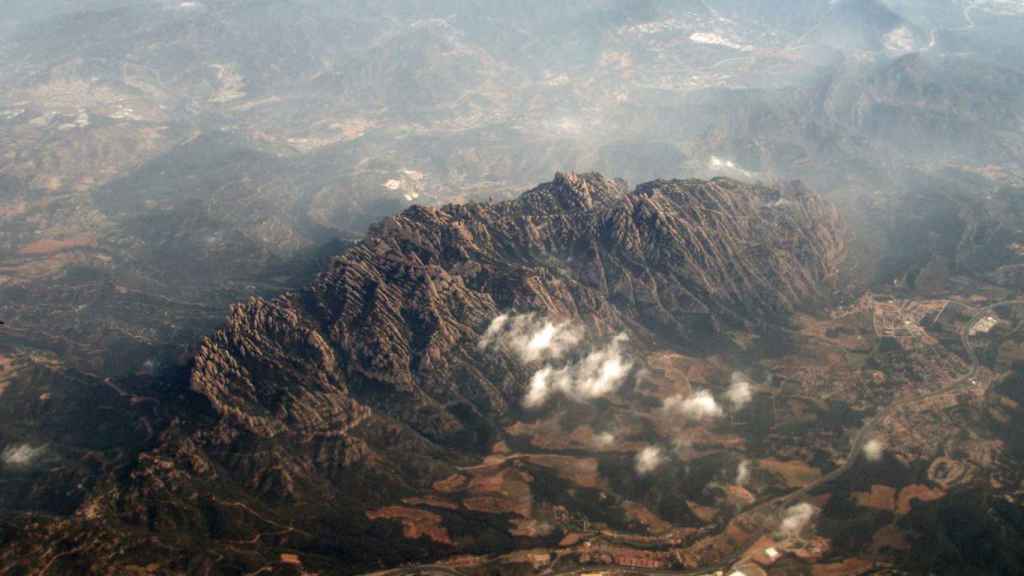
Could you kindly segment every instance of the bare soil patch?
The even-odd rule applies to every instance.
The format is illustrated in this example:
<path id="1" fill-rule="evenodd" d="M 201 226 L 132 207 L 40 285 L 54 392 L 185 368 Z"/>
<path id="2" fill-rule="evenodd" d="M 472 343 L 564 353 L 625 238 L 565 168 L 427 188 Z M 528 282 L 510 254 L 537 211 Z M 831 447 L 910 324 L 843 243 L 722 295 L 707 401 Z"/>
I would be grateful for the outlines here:
<path id="1" fill-rule="evenodd" d="M 391 506 L 367 512 L 367 517 L 371 520 L 385 519 L 401 521 L 403 529 L 403 536 L 408 539 L 417 539 L 425 536 L 438 543 L 453 545 L 446 528 L 442 524 L 442 517 L 434 513 L 418 509 L 399 506 Z"/>

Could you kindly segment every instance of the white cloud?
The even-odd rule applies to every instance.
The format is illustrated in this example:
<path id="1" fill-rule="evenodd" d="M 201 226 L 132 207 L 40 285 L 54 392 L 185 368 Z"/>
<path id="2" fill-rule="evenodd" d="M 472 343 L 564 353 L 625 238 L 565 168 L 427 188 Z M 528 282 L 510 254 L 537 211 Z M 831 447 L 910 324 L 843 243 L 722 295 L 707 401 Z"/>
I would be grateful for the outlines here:
<path id="1" fill-rule="evenodd" d="M 751 385 L 748 378 L 743 374 L 739 372 L 733 372 L 731 380 L 731 384 L 726 394 L 728 401 L 732 404 L 734 409 L 739 410 L 749 404 L 752 399 L 752 394 Z"/>
<path id="2" fill-rule="evenodd" d="M 753 173 L 741 167 L 731 160 L 712 155 L 708 161 L 707 168 L 712 172 L 729 176 L 750 179 L 754 177 Z"/>
<path id="3" fill-rule="evenodd" d="M 0 459 L 5 464 L 11 466 L 26 466 L 30 465 L 45 452 L 46 448 L 45 446 L 34 447 L 28 444 L 11 445 L 4 449 L 0 455 Z"/>
<path id="4" fill-rule="evenodd" d="M 663 407 L 666 411 L 682 415 L 691 420 L 700 420 L 713 419 L 722 416 L 723 410 L 708 390 L 699 390 L 685 399 L 680 395 L 674 395 L 664 400 Z"/>
<path id="5" fill-rule="evenodd" d="M 877 462 L 881 460 L 884 453 L 885 447 L 882 441 L 878 439 L 872 439 L 863 446 L 863 452 L 866 459 L 871 462 Z"/>
<path id="6" fill-rule="evenodd" d="M 549 365 L 536 372 L 531 379 L 524 403 L 526 407 L 535 407 L 543 405 L 551 395 L 557 392 L 577 401 L 585 401 L 603 397 L 617 390 L 632 369 L 633 363 L 625 357 L 622 345 L 629 339 L 625 333 L 617 335 L 607 347 L 593 351 L 578 362 L 569 364 L 557 369 Z"/>
<path id="7" fill-rule="evenodd" d="M 513 316 L 503 314 L 493 319 L 478 344 L 480 350 L 499 345 L 507 347 L 517 354 L 522 361 L 528 363 L 541 360 L 558 359 L 578 345 L 582 339 L 582 329 L 569 322 L 554 323 L 546 319 L 538 318 L 533 314 Z"/>
<path id="8" fill-rule="evenodd" d="M 558 358 L 568 349 L 574 347 L 579 340 L 579 335 L 569 327 L 567 323 L 557 325 L 546 321 L 542 328 L 527 336 L 525 334 L 520 340 L 512 342 L 514 346 L 527 362 L 547 357 Z"/>
<path id="9" fill-rule="evenodd" d="M 744 460 L 739 463 L 735 480 L 735 485 L 744 486 L 749 482 L 751 474 L 750 463 L 748 460 Z"/>
<path id="10" fill-rule="evenodd" d="M 504 329 L 510 318 L 508 314 L 501 314 L 493 319 L 478 343 L 478 347 L 480 350 L 484 350 L 493 344 L 498 336 Z"/>
<path id="11" fill-rule="evenodd" d="M 524 405 L 528 407 L 537 407 L 544 404 L 553 391 L 551 382 L 553 370 L 551 367 L 545 367 L 534 374 L 530 381 L 526 397 L 524 399 Z"/>
<path id="12" fill-rule="evenodd" d="M 528 407 L 540 407 L 554 394 L 559 393 L 578 401 L 585 401 L 603 397 L 615 392 L 632 370 L 634 364 L 626 355 L 624 345 L 629 339 L 627 334 L 621 332 L 605 347 L 590 351 L 583 358 L 583 327 L 570 321 L 556 322 L 530 314 L 513 316 L 502 314 L 493 319 L 478 342 L 478 349 L 482 351 L 495 347 L 502 347 L 512 351 L 524 363 L 544 361 L 545 365 L 531 377 L 523 404 Z M 573 359 L 557 362 L 568 355 Z"/>
<path id="13" fill-rule="evenodd" d="M 615 444 L 616 440 L 615 435 L 609 432 L 604 432 L 593 436 L 593 444 L 600 448 L 606 448 L 611 446 Z"/>
<path id="14" fill-rule="evenodd" d="M 810 504 L 805 502 L 787 508 L 784 513 L 779 528 L 787 537 L 791 537 L 799 535 L 815 515 L 817 508 Z"/>
<path id="15" fill-rule="evenodd" d="M 664 460 L 661 449 L 655 446 L 647 446 L 638 453 L 635 458 L 635 468 L 637 473 L 641 475 L 645 475 L 655 470 L 660 467 Z"/>
<path id="16" fill-rule="evenodd" d="M 628 335 L 621 333 L 615 337 L 607 347 L 593 352 L 574 368 L 576 382 L 575 387 L 576 395 L 586 398 L 595 398 L 602 397 L 616 390 L 632 368 L 633 364 L 623 356 L 622 344 L 628 341 Z"/>
<path id="17" fill-rule="evenodd" d="M 694 32 L 689 37 L 690 41 L 697 44 L 713 45 L 717 45 L 741 51 L 747 52 L 753 50 L 752 46 L 740 44 L 723 37 L 721 35 L 711 32 Z"/>

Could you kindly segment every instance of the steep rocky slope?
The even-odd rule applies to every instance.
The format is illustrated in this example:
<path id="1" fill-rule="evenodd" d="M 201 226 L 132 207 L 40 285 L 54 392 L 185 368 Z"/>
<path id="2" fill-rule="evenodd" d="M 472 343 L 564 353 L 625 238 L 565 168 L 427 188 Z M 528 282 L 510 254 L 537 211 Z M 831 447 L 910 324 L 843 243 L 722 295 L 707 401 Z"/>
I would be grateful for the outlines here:
<path id="1" fill-rule="evenodd" d="M 734 325 L 779 317 L 814 295 L 833 274 L 843 247 L 835 211 L 797 184 L 782 191 L 722 179 L 710 181 L 655 181 L 627 193 L 620 184 L 595 175 L 557 175 L 554 181 L 534 189 L 511 202 L 411 209 L 376 226 L 367 240 L 335 261 L 310 289 L 271 301 L 256 300 L 235 307 L 226 328 L 202 344 L 192 377 L 192 389 L 209 398 L 219 413 L 260 436 L 288 432 L 304 435 L 331 435 L 358 420 L 364 403 L 376 404 L 433 439 L 442 440 L 465 429 L 455 405 L 485 418 L 501 414 L 523 392 L 514 358 L 478 350 L 476 343 L 492 318 L 508 311 L 582 320 L 598 336 L 628 327 L 641 336 L 663 336 L 692 347 L 713 336 L 724 323 Z"/>
<path id="2" fill-rule="evenodd" d="M 2 540 L 13 544 L 2 564 L 31 562 L 34 542 L 72 552 L 61 557 L 61 567 L 102 570 L 154 562 L 169 571 L 221 573 L 229 566 L 241 574 L 277 562 L 276 550 L 298 550 L 313 564 L 351 571 L 462 552 L 488 553 L 530 544 L 508 536 L 507 516 L 443 508 L 422 517 L 442 514 L 451 530 L 420 539 L 393 533 L 368 519 L 369 509 L 396 504 L 474 462 L 502 435 L 501 424 L 517 413 L 530 379 L 528 369 L 512 349 L 481 347 L 481 339 L 498 315 L 532 313 L 555 321 L 570 319 L 587 328 L 587 340 L 603 341 L 625 330 L 636 347 L 651 344 L 695 351 L 715 342 L 724 328 L 775 321 L 827 289 L 845 249 L 836 210 L 796 183 L 779 189 L 727 180 L 650 182 L 628 192 L 623 183 L 594 175 L 561 175 L 509 202 L 410 209 L 375 226 L 365 240 L 335 259 L 308 289 L 235 305 L 224 328 L 201 343 L 186 377 L 189 387 L 165 396 L 163 432 L 127 472 L 111 475 L 70 521 L 3 526 Z"/>

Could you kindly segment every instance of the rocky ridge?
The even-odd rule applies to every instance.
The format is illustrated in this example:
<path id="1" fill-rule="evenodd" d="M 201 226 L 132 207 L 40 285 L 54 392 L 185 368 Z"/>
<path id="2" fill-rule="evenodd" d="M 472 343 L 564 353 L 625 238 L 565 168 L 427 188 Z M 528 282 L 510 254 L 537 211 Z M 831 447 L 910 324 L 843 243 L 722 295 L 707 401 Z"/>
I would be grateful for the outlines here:
<path id="1" fill-rule="evenodd" d="M 348 573 L 413 561 L 427 561 L 456 552 L 489 553 L 522 545 L 509 537 L 504 517 L 444 509 L 445 522 L 472 536 L 446 545 L 402 537 L 391 524 L 371 521 L 366 512 L 413 496 L 478 460 L 502 434 L 502 425 L 518 412 L 531 372 L 510 349 L 479 347 L 482 334 L 500 313 L 523 313 L 580 323 L 594 342 L 628 331 L 635 344 L 700 350 L 730 327 L 775 321 L 820 295 L 829 286 L 844 252 L 843 231 L 835 209 L 797 183 L 775 188 L 725 179 L 651 182 L 629 192 L 624 183 L 592 174 L 562 174 L 508 202 L 410 209 L 375 226 L 364 241 L 336 257 L 307 289 L 234 305 L 224 327 L 201 343 L 184 378 L 188 386 L 163 400 L 168 423 L 128 470 L 104 480 L 72 519 L 1 527 L 11 555 L 0 554 L 0 565 L 36 555 L 33 542 L 48 542 L 74 553 L 62 556 L 61 565 L 99 573 L 123 572 L 147 558 L 173 573 L 248 573 L 279 560 L 275 550 L 301 551 L 304 557 Z M 240 550 L 237 542 L 260 543 Z"/>
<path id="2" fill-rule="evenodd" d="M 627 327 L 639 335 L 692 343 L 713 336 L 722 327 L 779 318 L 818 294 L 834 274 L 844 247 L 836 211 L 797 183 L 780 190 L 723 179 L 707 181 L 654 181 L 628 193 L 623 183 L 595 175 L 562 174 L 510 202 L 410 209 L 377 225 L 364 242 L 336 259 L 308 290 L 269 301 L 257 299 L 235 306 L 226 327 L 201 345 L 190 380 L 193 390 L 209 398 L 220 414 L 255 434 L 331 435 L 353 426 L 375 405 L 434 440 L 453 439 L 470 421 L 502 415 L 522 393 L 525 382 L 514 358 L 499 353 L 482 353 L 475 345 L 489 321 L 502 312 L 535 312 L 552 318 L 574 318 L 586 323 L 597 337 Z"/>

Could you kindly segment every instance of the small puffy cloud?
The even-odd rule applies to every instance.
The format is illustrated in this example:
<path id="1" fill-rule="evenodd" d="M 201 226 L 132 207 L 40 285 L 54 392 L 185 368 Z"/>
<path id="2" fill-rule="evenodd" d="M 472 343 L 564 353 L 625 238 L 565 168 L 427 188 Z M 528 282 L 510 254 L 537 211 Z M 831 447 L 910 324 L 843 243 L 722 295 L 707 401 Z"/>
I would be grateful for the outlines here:
<path id="1" fill-rule="evenodd" d="M 29 466 L 36 460 L 43 455 L 46 450 L 45 446 L 34 447 L 28 444 L 19 444 L 6 447 L 0 454 L 0 459 L 5 465 L 19 467 Z"/>
<path id="2" fill-rule="evenodd" d="M 616 441 L 615 435 L 610 432 L 604 432 L 599 434 L 594 435 L 593 440 L 594 445 L 600 448 L 606 448 L 610 447 L 614 445 Z"/>
<path id="3" fill-rule="evenodd" d="M 624 345 L 629 339 L 625 333 L 620 333 L 605 347 L 592 350 L 583 356 L 583 327 L 573 322 L 556 322 L 531 314 L 511 316 L 503 313 L 492 320 L 478 342 L 478 350 L 483 351 L 496 347 L 502 347 L 512 351 L 524 363 L 544 361 L 545 365 L 531 376 L 523 403 L 526 407 L 541 407 L 554 394 L 562 394 L 579 402 L 604 397 L 616 390 L 631 372 L 634 364 L 626 355 Z"/>
<path id="4" fill-rule="evenodd" d="M 785 510 L 779 529 L 786 537 L 793 537 L 799 535 L 807 525 L 813 518 L 818 509 L 808 503 L 804 502 L 790 507 Z"/>
<path id="5" fill-rule="evenodd" d="M 752 395 L 751 384 L 746 376 L 739 372 L 734 372 L 731 379 L 731 383 L 726 393 L 726 398 L 732 405 L 735 410 L 740 410 L 752 401 Z"/>
<path id="6" fill-rule="evenodd" d="M 556 323 L 546 319 L 539 318 L 532 314 L 513 316 L 503 314 L 493 319 L 478 343 L 478 347 L 481 351 L 499 345 L 507 347 L 517 354 L 521 361 L 528 363 L 543 360 L 558 359 L 578 345 L 582 339 L 582 329 L 569 322 Z"/>
<path id="7" fill-rule="evenodd" d="M 552 375 L 554 371 L 551 367 L 546 367 L 534 373 L 529 384 L 528 390 L 523 402 L 526 407 L 535 407 L 542 406 L 553 392 L 552 379 Z"/>
<path id="8" fill-rule="evenodd" d="M 633 363 L 625 356 L 623 345 L 629 338 L 624 334 L 618 334 L 607 347 L 593 351 L 578 362 L 568 364 L 557 369 L 549 365 L 536 372 L 531 379 L 524 402 L 525 407 L 537 407 L 543 405 L 556 392 L 578 401 L 585 401 L 603 397 L 617 390 L 632 369 Z"/>
<path id="9" fill-rule="evenodd" d="M 628 336 L 623 333 L 616 336 L 608 346 L 591 353 L 580 363 L 573 367 L 575 383 L 574 390 L 576 395 L 585 398 L 595 398 L 602 397 L 614 391 L 626 377 L 633 366 L 632 362 L 624 357 L 622 347 L 624 343 L 628 341 Z"/>
<path id="10" fill-rule="evenodd" d="M 878 439 L 872 439 L 863 446 L 863 452 L 866 459 L 871 462 L 877 462 L 881 460 L 884 453 L 885 447 L 882 441 Z"/>
<path id="11" fill-rule="evenodd" d="M 749 482 L 751 474 L 751 469 L 749 460 L 742 460 L 738 466 L 735 481 L 735 485 L 744 486 Z"/>
<path id="12" fill-rule="evenodd" d="M 645 475 L 657 469 L 663 463 L 664 459 L 661 449 L 655 446 L 647 446 L 638 453 L 635 458 L 635 468 L 637 473 L 641 475 Z"/>
<path id="13" fill-rule="evenodd" d="M 509 322 L 510 316 L 507 314 L 501 314 L 492 320 L 482 336 L 478 344 L 478 349 L 483 350 L 491 346 L 503 331 Z"/>
<path id="14" fill-rule="evenodd" d="M 707 165 L 708 170 L 715 173 L 735 177 L 747 179 L 752 179 L 754 174 L 744 169 L 731 160 L 720 158 L 716 156 L 711 156 Z"/>
<path id="15" fill-rule="evenodd" d="M 676 414 L 680 414 L 691 420 L 704 420 L 717 418 L 723 415 L 723 411 L 711 393 L 706 390 L 699 390 L 685 398 L 680 395 L 674 395 L 664 400 L 663 405 L 664 410 Z"/>

